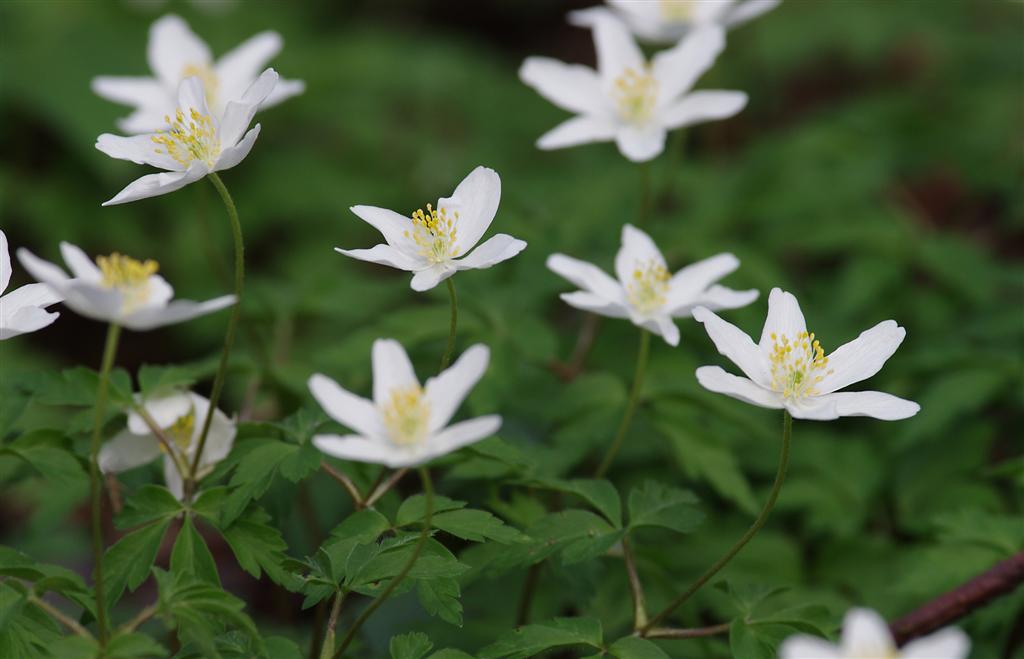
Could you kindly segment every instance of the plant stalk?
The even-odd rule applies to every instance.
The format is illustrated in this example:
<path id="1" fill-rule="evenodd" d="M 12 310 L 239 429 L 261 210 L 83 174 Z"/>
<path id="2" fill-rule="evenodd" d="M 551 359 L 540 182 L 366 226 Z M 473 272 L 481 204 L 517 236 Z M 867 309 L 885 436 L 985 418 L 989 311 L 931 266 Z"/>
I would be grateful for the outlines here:
<path id="1" fill-rule="evenodd" d="M 453 281 L 453 277 L 450 277 L 445 280 L 448 288 L 450 299 L 450 328 L 447 345 L 440 364 L 440 371 L 445 370 L 449 365 L 454 352 L 457 326 L 458 309 L 456 292 Z"/>
<path id="2" fill-rule="evenodd" d="M 610 467 L 621 447 L 634 415 L 638 402 L 643 379 L 649 356 L 650 346 L 650 332 L 640 328 L 640 342 L 632 386 L 625 411 L 616 435 L 612 443 L 594 474 L 594 478 L 602 478 Z"/>

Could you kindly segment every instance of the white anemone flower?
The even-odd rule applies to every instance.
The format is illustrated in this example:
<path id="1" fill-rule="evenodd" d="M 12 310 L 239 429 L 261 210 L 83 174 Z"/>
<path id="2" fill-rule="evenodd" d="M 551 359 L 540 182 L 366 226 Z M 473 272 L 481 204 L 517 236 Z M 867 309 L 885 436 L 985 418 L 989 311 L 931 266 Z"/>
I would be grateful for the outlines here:
<path id="1" fill-rule="evenodd" d="M 97 459 L 102 473 L 118 473 L 144 465 L 163 455 L 165 483 L 179 501 L 183 495 L 183 473 L 187 473 L 195 457 L 204 421 L 209 410 L 209 400 L 192 392 L 176 392 L 171 394 L 144 400 L 137 396 L 136 401 L 144 410 L 155 426 L 160 429 L 163 440 L 155 434 L 145 418 L 134 409 L 129 410 L 127 427 L 102 446 Z M 217 463 L 224 459 L 230 452 L 236 435 L 236 423 L 217 408 L 214 413 L 198 467 L 197 480 L 209 474 Z"/>
<path id="2" fill-rule="evenodd" d="M 544 57 L 527 57 L 519 71 L 520 79 L 558 107 L 578 114 L 542 136 L 536 145 L 543 150 L 556 149 L 594 142 L 615 141 L 620 152 L 632 162 L 650 161 L 663 151 L 667 131 L 707 121 L 728 118 L 738 113 L 747 104 L 747 94 L 737 91 L 708 90 L 690 91 L 698 78 L 711 67 L 725 44 L 724 31 L 718 26 L 708 26 L 692 31 L 675 47 L 657 54 L 648 62 L 622 22 L 608 15 L 595 20 L 593 34 L 597 55 L 597 70 Z"/>
<path id="3" fill-rule="evenodd" d="M 228 307 L 236 302 L 235 295 L 226 295 L 200 303 L 187 300 L 173 300 L 173 289 L 164 278 L 156 274 L 160 265 L 154 260 L 139 261 L 118 253 L 98 257 L 94 263 L 81 249 L 70 243 L 62 242 L 60 247 L 63 258 L 74 277 L 68 277 L 64 270 L 52 263 L 39 258 L 24 248 L 18 250 L 18 258 L 29 273 L 63 298 L 66 306 L 85 317 L 114 324 L 134 331 L 144 331 L 182 322 Z"/>
<path id="4" fill-rule="evenodd" d="M 872 610 L 860 608 L 850 610 L 845 616 L 840 644 L 836 646 L 822 639 L 806 635 L 797 635 L 787 638 L 779 648 L 779 659 L 966 659 L 970 649 L 970 641 L 966 634 L 957 628 L 950 627 L 911 642 L 898 650 L 885 620 Z"/>
<path id="5" fill-rule="evenodd" d="M 526 242 L 505 234 L 496 234 L 477 247 L 478 243 L 492 222 L 499 204 L 501 192 L 501 179 L 494 170 L 479 165 L 458 186 L 450 197 L 439 199 L 435 208 L 430 204 L 407 217 L 388 209 L 362 205 L 351 207 L 353 213 L 381 232 L 386 242 L 369 249 L 348 250 L 336 248 L 343 255 L 412 272 L 411 289 L 418 291 L 429 290 L 460 270 L 488 268 L 515 256 L 526 247 Z"/>
<path id="6" fill-rule="evenodd" d="M 872 391 L 838 392 L 842 388 L 875 375 L 903 341 L 907 331 L 892 320 L 883 321 L 827 356 L 814 333 L 808 332 L 803 314 L 795 297 L 775 287 L 769 295 L 768 312 L 759 344 L 755 344 L 750 337 L 706 308 L 696 308 L 693 313 L 695 319 L 702 323 L 718 350 L 736 364 L 747 377 L 731 375 L 718 366 L 703 366 L 696 370 L 697 379 L 704 388 L 762 407 L 788 410 L 792 417 L 815 420 L 831 420 L 846 416 L 868 416 L 884 420 L 898 420 L 914 416 L 921 408 L 917 403 L 884 393 Z"/>
<path id="7" fill-rule="evenodd" d="M 153 77 L 100 76 L 93 79 L 92 88 L 97 95 L 114 102 L 134 106 L 132 114 L 118 121 L 120 131 L 133 134 L 154 132 L 167 127 L 165 117 L 174 115 L 177 108 L 179 87 L 184 80 L 195 76 L 201 81 L 210 111 L 219 120 L 232 102 L 239 102 L 267 64 L 282 48 L 282 38 L 278 33 L 271 31 L 260 32 L 214 62 L 208 45 L 191 31 L 187 23 L 178 16 L 167 15 L 154 22 L 150 29 L 147 57 Z M 306 85 L 301 81 L 281 80 L 260 104 L 261 109 L 277 104 L 304 91 Z"/>
<path id="8" fill-rule="evenodd" d="M 641 40 L 660 44 L 676 43 L 691 30 L 705 25 L 719 25 L 726 28 L 732 28 L 751 20 L 775 8 L 780 4 L 780 0 L 607 0 L 605 5 L 574 11 L 569 14 L 569 22 L 580 27 L 591 27 L 604 16 L 613 15 L 624 21 L 631 31 Z"/>
<path id="9" fill-rule="evenodd" d="M 120 204 L 172 192 L 200 179 L 210 173 L 229 169 L 240 163 L 249 153 L 260 131 L 260 123 L 246 132 L 260 105 L 274 89 L 279 75 L 272 69 L 266 69 L 238 101 L 230 101 L 221 118 L 211 114 L 204 96 L 202 81 L 197 77 L 187 78 L 181 83 L 178 94 L 178 109 L 166 119 L 166 130 L 127 137 L 103 133 L 97 139 L 96 148 L 114 158 L 150 165 L 167 171 L 140 177 L 102 205 Z"/>
<path id="10" fill-rule="evenodd" d="M 736 291 L 714 283 L 738 268 L 740 261 L 731 253 L 722 253 L 684 267 L 673 275 L 668 270 L 664 257 L 651 238 L 643 231 L 627 224 L 622 229 L 622 244 L 615 258 L 617 281 L 595 265 L 561 254 L 552 254 L 547 260 L 548 268 L 580 287 L 580 291 L 561 294 L 561 298 L 572 307 L 615 318 L 627 318 L 636 325 L 661 336 L 673 347 L 679 344 L 679 330 L 671 319 L 689 317 L 697 306 L 719 309 L 731 309 L 746 306 L 759 297 L 756 290 Z"/>
<path id="11" fill-rule="evenodd" d="M 308 383 L 313 396 L 329 416 L 357 433 L 343 436 L 324 434 L 313 437 L 314 445 L 328 455 L 346 460 L 380 464 L 392 468 L 416 466 L 492 435 L 501 427 L 501 416 L 487 415 L 448 425 L 456 410 L 483 375 L 489 362 L 489 349 L 480 343 L 471 347 L 450 367 L 431 379 L 421 387 L 405 350 L 396 340 L 378 338 L 372 347 L 373 400 L 368 400 L 347 391 L 331 378 L 321 374 L 312 375 Z"/>
<path id="12" fill-rule="evenodd" d="M 62 297 L 44 283 L 29 284 L 4 294 L 10 282 L 13 270 L 9 254 L 7 238 L 4 232 L 0 229 L 0 340 L 8 339 L 21 334 L 33 332 L 50 325 L 59 317 L 59 313 L 46 311 L 46 307 L 62 301 Z"/>

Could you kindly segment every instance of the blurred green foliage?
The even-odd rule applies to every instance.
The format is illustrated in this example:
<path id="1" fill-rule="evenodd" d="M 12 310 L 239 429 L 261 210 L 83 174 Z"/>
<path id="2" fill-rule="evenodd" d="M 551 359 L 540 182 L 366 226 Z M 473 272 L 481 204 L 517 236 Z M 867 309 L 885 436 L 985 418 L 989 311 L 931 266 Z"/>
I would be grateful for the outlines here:
<path id="1" fill-rule="evenodd" d="M 677 350 L 656 340 L 640 410 L 614 470 L 612 499 L 565 480 L 591 471 L 621 414 L 635 353 L 635 327 L 604 318 L 582 376 L 566 385 L 550 366 L 568 359 L 584 319 L 556 298 L 568 286 L 542 264 L 556 250 L 611 267 L 621 225 L 637 216 L 641 172 L 606 144 L 545 154 L 532 142 L 565 115 L 518 82 L 515 69 L 528 53 L 591 62 L 589 36 L 562 23 L 564 9 L 539 2 L 482 4 L 461 12 L 444 3 L 322 4 L 248 3 L 213 13 L 171 4 L 219 54 L 260 30 L 276 29 L 287 44 L 272 64 L 285 77 L 305 79 L 307 94 L 258 115 L 264 130 L 248 160 L 224 176 L 243 217 L 249 268 L 242 329 L 222 408 L 236 412 L 252 390 L 257 418 L 275 422 L 308 407 L 285 425 L 249 424 L 223 474 L 232 494 L 209 490 L 235 518 L 204 517 L 232 547 L 210 540 L 225 588 L 242 599 L 216 603 L 231 616 L 244 604 L 261 631 L 308 645 L 315 616 L 275 583 L 286 583 L 285 554 L 316 573 L 319 541 L 353 512 L 345 494 L 303 451 L 318 417 L 304 383 L 312 372 L 327 373 L 358 393 L 370 389 L 369 344 L 379 335 L 400 339 L 425 377 L 435 366 L 448 330 L 444 289 L 415 295 L 406 274 L 344 258 L 332 247 L 370 247 L 378 235 L 346 209 L 357 203 L 412 210 L 447 194 L 475 165 L 486 164 L 502 174 L 503 197 L 494 229 L 526 239 L 528 250 L 498 268 L 459 274 L 460 350 L 479 340 L 493 349 L 489 373 L 468 402 L 470 413 L 502 412 L 501 438 L 462 452 L 438 470 L 438 492 L 503 520 L 450 521 L 431 551 L 458 568 L 388 602 L 364 629 L 367 655 L 423 657 L 433 647 L 503 655 L 535 546 L 515 544 L 519 533 L 552 541 L 539 573 L 530 619 L 573 644 L 610 644 L 630 631 L 628 590 L 620 558 L 595 558 L 621 537 L 626 509 L 651 610 L 669 601 L 745 529 L 770 487 L 778 448 L 779 416 L 699 389 L 695 366 L 724 363 L 698 325 L 684 320 Z M 722 574 L 730 587 L 707 588 L 677 614 L 680 625 L 703 625 L 750 613 L 770 587 L 790 586 L 769 611 L 800 605 L 825 607 L 818 630 L 832 632 L 848 606 L 863 605 L 897 617 L 1024 546 L 1024 452 L 1021 445 L 1024 330 L 1024 196 L 1021 192 L 1024 82 L 1020 4 L 989 2 L 792 2 L 729 35 L 729 47 L 699 86 L 746 90 L 752 102 L 737 118 L 692 129 L 652 166 L 657 198 L 647 226 L 674 268 L 720 251 L 733 251 L 744 264 L 726 283 L 762 290 L 760 301 L 726 316 L 751 333 L 759 331 L 768 289 L 777 284 L 798 295 L 811 327 L 830 350 L 882 319 L 894 318 L 909 331 L 906 342 L 869 386 L 919 401 L 923 411 L 909 421 L 796 422 L 790 479 L 769 524 Z M 95 253 L 121 252 L 157 260 L 179 295 L 200 300 L 228 290 L 229 234 L 215 193 L 204 182 L 167 196 L 107 209 L 99 205 L 140 173 L 140 167 L 104 157 L 92 145 L 125 111 L 90 94 L 89 81 L 96 74 L 143 75 L 148 24 L 159 15 L 125 4 L 40 2 L 0 5 L 0 224 L 12 243 L 54 260 L 61 239 Z M 44 369 L 98 365 L 103 328 L 67 312 L 50 329 L 0 344 L 0 432 L 30 456 L 0 455 L 2 541 L 39 560 L 89 572 L 84 473 L 68 451 L 86 455 L 86 418 L 54 409 L 92 391 L 72 378 L 59 387 Z M 119 365 L 134 374 L 142 364 L 187 363 L 187 373 L 167 376 L 208 386 L 225 318 L 219 314 L 186 325 L 124 337 Z M 1024 605 L 1019 591 L 964 619 L 978 657 L 1000 657 Z M 123 538 L 167 564 L 210 561 L 184 544 L 170 556 L 147 526 Z M 729 643 L 723 637 L 656 643 L 670 657 L 730 657 Z M 796 628 L 767 623 L 732 630 L 734 648 L 773 643 Z M 157 572 L 161 597 L 202 598 L 205 587 Z M 417 486 L 411 477 L 377 506 L 391 520 Z M 127 493 L 159 480 L 156 467 L 123 477 Z M 152 582 L 121 603 L 126 618 L 153 598 Z M 219 639 L 221 653 L 248 652 L 250 640 L 242 636 Z M 613 656 L 661 656 L 626 639 Z M 277 475 L 246 456 L 275 450 Z M 352 466 L 357 483 L 368 488 L 376 468 Z M 209 649 L 185 635 L 183 656 Z M 281 535 L 254 540 L 269 520 Z M 198 625 L 195 608 L 183 608 L 181 622 Z M 137 587 L 147 573 L 118 575 Z M 30 391 L 48 391 L 53 400 L 29 400 Z M 603 548 L 576 541 L 606 535 Z M 16 264 L 15 284 L 28 281 Z"/>

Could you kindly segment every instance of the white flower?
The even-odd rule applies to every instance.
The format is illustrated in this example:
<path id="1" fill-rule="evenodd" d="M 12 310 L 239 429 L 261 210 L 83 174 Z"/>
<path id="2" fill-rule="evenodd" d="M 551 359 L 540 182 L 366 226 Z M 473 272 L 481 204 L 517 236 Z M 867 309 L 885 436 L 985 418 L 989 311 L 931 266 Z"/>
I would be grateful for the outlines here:
<path id="1" fill-rule="evenodd" d="M 62 301 L 62 297 L 45 284 L 39 283 L 26 285 L 8 293 L 4 294 L 10 282 L 13 270 L 9 254 L 6 235 L 0 229 L 0 341 L 22 334 L 36 331 L 51 324 L 59 317 L 59 313 L 45 311 L 46 307 Z"/>
<path id="2" fill-rule="evenodd" d="M 679 331 L 671 318 L 691 317 L 694 307 L 701 306 L 719 309 L 730 309 L 745 306 L 758 298 L 757 290 L 737 291 L 713 283 L 740 267 L 739 260 L 732 254 L 722 253 L 687 266 L 673 275 L 668 270 L 664 257 L 648 235 L 628 223 L 622 229 L 622 245 L 615 258 L 617 281 L 593 264 L 561 254 L 552 254 L 547 261 L 548 268 L 580 287 L 580 291 L 560 294 L 563 300 L 574 307 L 609 317 L 630 319 L 634 324 L 662 336 L 669 345 L 679 345 Z"/>
<path id="3" fill-rule="evenodd" d="M 144 176 L 130 184 L 103 205 L 119 204 L 172 192 L 200 179 L 209 173 L 229 169 L 240 163 L 249 153 L 260 131 L 260 124 L 246 131 L 261 103 L 274 88 L 279 76 L 273 69 L 267 69 L 238 100 L 229 102 L 222 117 L 212 116 L 204 96 L 202 83 L 198 77 L 187 78 L 179 85 L 178 108 L 167 120 L 168 127 L 165 131 L 125 137 L 102 133 L 97 139 L 96 148 L 114 158 L 150 165 L 168 171 Z"/>
<path id="4" fill-rule="evenodd" d="M 103 76 L 92 79 L 92 90 L 104 99 L 136 107 L 134 113 L 118 122 L 120 130 L 131 134 L 154 132 L 167 127 L 166 116 L 173 116 L 178 106 L 178 92 L 182 81 L 195 76 L 201 81 L 212 116 L 219 120 L 233 101 L 238 102 L 270 60 L 282 49 L 282 39 L 278 33 L 270 31 L 257 34 L 214 62 L 207 44 L 192 32 L 185 21 L 174 15 L 166 15 L 151 26 L 147 56 L 154 77 Z M 281 80 L 259 105 L 266 108 L 303 92 L 305 87 L 302 81 Z"/>
<path id="5" fill-rule="evenodd" d="M 59 267 L 34 255 L 25 248 L 18 249 L 18 258 L 29 273 L 63 298 L 66 306 L 85 317 L 115 324 L 133 330 L 142 331 L 186 321 L 228 307 L 236 302 L 235 295 L 226 295 L 200 303 L 187 300 L 172 300 L 173 290 L 163 277 L 156 274 L 159 266 L 153 259 L 142 262 L 117 253 L 97 258 L 95 263 L 77 246 L 62 241 L 60 247 L 63 258 L 73 275 L 72 279 Z"/>
<path id="6" fill-rule="evenodd" d="M 525 242 L 505 234 L 495 235 L 474 249 L 492 222 L 500 201 L 501 183 L 498 174 L 491 169 L 479 165 L 457 187 L 451 197 L 438 199 L 436 208 L 427 203 L 427 211 L 419 210 L 406 217 L 390 210 L 371 206 L 353 206 L 352 212 L 382 233 L 386 242 L 369 249 L 347 250 L 336 248 L 339 253 L 362 260 L 381 264 L 415 273 L 411 282 L 412 290 L 426 291 L 460 270 L 488 268 L 515 256 L 527 246 Z"/>
<path id="7" fill-rule="evenodd" d="M 780 659 L 966 659 L 970 649 L 970 639 L 959 629 L 950 627 L 907 644 L 901 649 L 897 649 L 886 622 L 874 611 L 860 608 L 851 610 L 845 615 L 840 646 L 835 646 L 822 639 L 806 635 L 798 635 L 787 638 L 779 648 Z"/>
<path id="8" fill-rule="evenodd" d="M 729 29 L 768 12 L 780 4 L 779 0 L 606 0 L 607 7 L 599 6 L 571 12 L 569 16 L 570 23 L 582 27 L 591 27 L 604 16 L 611 14 L 623 20 L 633 33 L 640 39 L 656 43 L 675 43 L 691 30 L 705 25 L 720 25 Z"/>
<path id="9" fill-rule="evenodd" d="M 845 416 L 868 416 L 885 420 L 899 420 L 915 415 L 921 409 L 917 403 L 879 392 L 867 391 L 834 393 L 840 389 L 875 375 L 904 339 L 906 331 L 893 320 L 883 321 L 827 356 L 814 334 L 808 332 L 799 304 L 792 294 L 775 287 L 769 297 L 767 315 L 759 345 L 755 345 L 749 336 L 705 308 L 696 308 L 693 313 L 695 319 L 702 323 L 721 354 L 732 360 L 748 377 L 737 377 L 716 366 L 704 366 L 697 369 L 696 376 L 701 385 L 710 390 L 762 407 L 788 410 L 794 418 L 830 420 Z"/>
<path id="10" fill-rule="evenodd" d="M 327 376 L 314 374 L 308 384 L 313 396 L 330 417 L 358 433 L 351 435 L 316 435 L 312 442 L 322 451 L 340 459 L 380 464 L 393 468 L 418 465 L 495 434 L 501 425 L 501 416 L 487 415 L 448 425 L 456 410 L 485 372 L 489 361 L 489 348 L 480 344 L 470 347 L 451 367 L 431 378 L 421 387 L 405 350 L 398 342 L 390 339 L 379 339 L 374 342 L 372 352 L 373 384 L 373 401 L 368 400 L 348 392 Z"/>
<path id="11" fill-rule="evenodd" d="M 597 71 L 581 65 L 572 65 L 544 57 L 527 57 L 519 71 L 521 80 L 557 106 L 579 115 L 559 125 L 538 139 L 537 146 L 545 150 L 562 148 L 592 142 L 615 141 L 621 153 L 631 161 L 649 161 L 662 152 L 668 130 L 735 115 L 747 104 L 747 94 L 736 91 L 690 91 L 699 77 L 710 68 L 724 47 L 724 32 L 719 26 L 708 26 L 691 32 L 674 48 L 658 53 L 649 63 L 622 22 L 610 16 L 603 16 L 594 22 L 593 33 L 597 56 Z"/>
<path id="12" fill-rule="evenodd" d="M 194 459 L 202 429 L 209 407 L 208 399 L 190 392 L 180 392 L 144 400 L 137 396 L 136 400 L 160 430 L 167 443 L 162 442 L 152 430 L 145 419 L 135 409 L 129 410 L 127 427 L 101 447 L 98 457 L 99 468 L 105 473 L 117 473 L 145 465 L 163 454 L 165 481 L 169 490 L 180 500 L 183 495 L 183 472 L 187 473 Z M 236 434 L 236 424 L 217 408 L 214 413 L 198 467 L 197 480 L 211 472 L 216 464 L 225 458 L 231 450 Z"/>

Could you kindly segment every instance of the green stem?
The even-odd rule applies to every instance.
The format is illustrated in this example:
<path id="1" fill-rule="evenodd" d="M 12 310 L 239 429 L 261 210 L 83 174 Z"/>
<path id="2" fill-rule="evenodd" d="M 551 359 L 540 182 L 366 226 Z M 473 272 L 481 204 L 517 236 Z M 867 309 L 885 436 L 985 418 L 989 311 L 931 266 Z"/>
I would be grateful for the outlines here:
<path id="1" fill-rule="evenodd" d="M 372 614 L 376 611 L 412 570 L 420 555 L 428 537 L 432 522 L 434 489 L 427 467 L 419 467 L 419 473 L 423 487 L 425 498 L 425 514 L 421 533 L 408 560 L 400 571 L 370 605 L 361 613 L 347 633 L 333 657 L 335 659 L 340 659 L 344 651 L 351 643 L 360 628 Z"/>
<path id="2" fill-rule="evenodd" d="M 237 298 L 229 319 L 218 369 L 211 392 L 209 408 L 203 424 L 197 447 L 186 482 L 186 492 L 189 499 L 194 495 L 197 473 L 214 414 L 217 408 L 226 375 L 229 358 L 241 312 L 241 300 L 244 284 L 244 246 L 240 224 L 236 207 L 230 194 L 218 175 L 212 172 L 207 177 L 220 195 L 227 211 L 234 243 L 234 293 Z"/>
<path id="3" fill-rule="evenodd" d="M 761 512 L 748 530 L 732 547 L 701 576 L 648 623 L 641 631 L 643 636 L 649 632 L 702 587 L 734 557 L 735 557 L 763 526 L 775 505 L 785 479 L 789 459 L 792 427 L 792 418 L 788 411 L 784 411 L 783 436 L 779 464 L 775 480 L 767 501 Z"/>
<path id="4" fill-rule="evenodd" d="M 333 602 L 325 633 L 324 639 L 320 655 L 320 659 L 331 659 L 335 642 L 336 628 L 337 622 L 345 595 L 345 590 L 339 590 Z"/>
<path id="5" fill-rule="evenodd" d="M 450 316 L 450 330 L 446 350 L 441 361 L 440 368 L 441 372 L 449 366 L 454 351 L 456 335 L 458 311 L 457 296 L 452 277 L 449 277 L 446 281 L 450 297 L 450 303 L 451 307 Z"/>
<path id="6" fill-rule="evenodd" d="M 640 201 L 636 221 L 637 226 L 643 226 L 650 213 L 652 200 L 651 183 L 651 167 L 649 162 L 640 163 L 640 175 L 641 179 L 640 183 L 641 191 Z"/>
<path id="7" fill-rule="evenodd" d="M 640 329 L 640 343 L 632 386 L 626 408 L 615 438 L 594 474 L 594 478 L 602 478 L 610 467 L 621 447 L 629 428 L 637 406 L 645 370 L 648 361 L 650 346 L 650 332 Z"/>
<path id="8" fill-rule="evenodd" d="M 102 532 L 102 482 L 98 462 L 98 458 L 102 437 L 102 429 L 108 397 L 109 375 L 116 355 L 121 328 L 112 322 L 107 332 L 98 385 L 94 425 L 90 450 L 89 472 L 90 476 L 91 511 L 91 532 L 95 565 L 94 576 L 94 587 L 97 613 L 98 639 L 101 648 L 105 648 L 108 636 L 107 617 L 104 594 L 103 565 L 104 542 Z"/>

